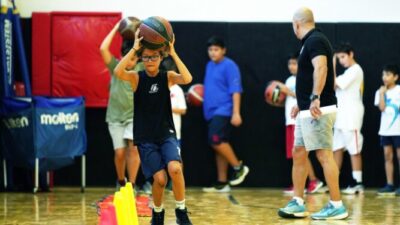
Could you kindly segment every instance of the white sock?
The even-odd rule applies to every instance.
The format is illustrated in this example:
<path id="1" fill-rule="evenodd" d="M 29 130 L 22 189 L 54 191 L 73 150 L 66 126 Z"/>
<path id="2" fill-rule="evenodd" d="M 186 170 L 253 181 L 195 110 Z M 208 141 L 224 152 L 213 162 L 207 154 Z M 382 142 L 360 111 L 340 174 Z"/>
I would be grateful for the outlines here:
<path id="1" fill-rule="evenodd" d="M 354 171 L 353 170 L 352 175 L 354 179 L 354 181 L 355 179 L 357 183 L 362 183 L 362 171 Z"/>
<path id="2" fill-rule="evenodd" d="M 297 201 L 296 202 L 300 205 L 304 205 L 304 200 L 302 198 L 294 196 L 293 199 Z"/>
<path id="3" fill-rule="evenodd" d="M 185 199 L 181 201 L 175 201 L 176 205 L 176 209 L 177 208 L 181 210 L 184 210 L 186 208 L 185 203 Z"/>
<path id="4" fill-rule="evenodd" d="M 342 200 L 338 201 L 334 201 L 330 200 L 330 203 L 335 207 L 333 208 L 338 208 L 342 206 L 343 205 Z"/>
<path id="5" fill-rule="evenodd" d="M 162 205 L 158 207 L 154 205 L 153 207 L 154 211 L 154 212 L 159 213 L 163 211 L 163 204 L 160 204 Z"/>

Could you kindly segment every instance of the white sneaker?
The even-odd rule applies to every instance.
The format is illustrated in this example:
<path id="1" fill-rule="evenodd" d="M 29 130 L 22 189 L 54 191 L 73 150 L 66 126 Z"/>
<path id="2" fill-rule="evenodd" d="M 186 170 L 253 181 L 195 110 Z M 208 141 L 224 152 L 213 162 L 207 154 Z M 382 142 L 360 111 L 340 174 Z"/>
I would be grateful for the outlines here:
<path id="1" fill-rule="evenodd" d="M 341 191 L 343 192 L 341 193 L 349 195 L 359 194 L 363 194 L 364 192 L 364 186 L 360 184 L 353 186 L 349 186 L 345 189 Z"/>
<path id="2" fill-rule="evenodd" d="M 329 193 L 329 188 L 326 186 L 322 186 L 324 187 L 319 188 L 317 192 L 315 193 L 321 193 L 322 194 Z"/>
<path id="3" fill-rule="evenodd" d="M 220 185 L 216 184 L 211 187 L 207 187 L 202 189 L 204 192 L 211 193 L 227 193 L 231 191 L 231 188 L 229 184 L 224 185 Z"/>

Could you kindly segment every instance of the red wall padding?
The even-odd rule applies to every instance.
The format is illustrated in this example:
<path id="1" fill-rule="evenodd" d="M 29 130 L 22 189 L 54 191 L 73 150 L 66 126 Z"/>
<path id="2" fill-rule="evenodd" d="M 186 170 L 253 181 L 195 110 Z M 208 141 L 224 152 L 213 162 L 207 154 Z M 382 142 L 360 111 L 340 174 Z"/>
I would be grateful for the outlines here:
<path id="1" fill-rule="evenodd" d="M 93 13 L 59 12 L 54 12 L 49 14 L 51 22 L 49 33 L 50 42 L 41 45 L 47 45 L 43 48 L 50 48 L 50 59 L 49 64 L 50 70 L 50 88 L 51 96 L 57 97 L 84 96 L 88 107 L 106 107 L 108 100 L 108 94 L 110 77 L 107 69 L 104 64 L 99 51 L 100 44 L 104 38 L 118 21 L 122 18 L 120 13 Z M 114 55 L 119 56 L 121 41 L 121 37 L 117 35 L 110 49 Z M 49 77 L 43 73 L 37 78 L 32 78 L 38 81 L 47 82 Z M 46 85 L 33 85 L 39 88 L 39 93 L 44 92 Z M 33 26 L 33 37 L 38 32 Z M 34 51 L 32 55 L 37 56 L 42 54 Z M 48 65 L 39 66 L 43 71 Z"/>

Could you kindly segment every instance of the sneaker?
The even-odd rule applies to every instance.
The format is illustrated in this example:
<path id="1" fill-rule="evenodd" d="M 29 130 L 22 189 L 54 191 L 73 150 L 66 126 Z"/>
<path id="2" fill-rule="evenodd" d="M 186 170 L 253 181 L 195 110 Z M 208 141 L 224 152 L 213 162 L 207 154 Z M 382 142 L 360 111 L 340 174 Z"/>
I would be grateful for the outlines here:
<path id="1" fill-rule="evenodd" d="M 219 182 L 219 183 L 212 185 L 214 186 L 204 188 L 202 189 L 204 192 L 213 193 L 227 193 L 231 191 L 230 185 L 227 183 L 223 183 Z"/>
<path id="2" fill-rule="evenodd" d="M 294 189 L 293 185 L 283 190 L 283 193 L 289 195 L 293 195 L 294 193 Z"/>
<path id="3" fill-rule="evenodd" d="M 192 224 L 188 216 L 188 212 L 186 207 L 184 210 L 182 210 L 178 208 L 176 208 L 175 211 L 176 219 L 176 223 L 179 225 L 192 225 Z"/>
<path id="4" fill-rule="evenodd" d="M 393 185 L 391 185 L 387 184 L 386 186 L 378 190 L 377 194 L 383 196 L 391 196 L 395 195 L 395 189 Z"/>
<path id="5" fill-rule="evenodd" d="M 151 183 L 147 181 L 143 186 L 142 189 L 145 194 L 150 195 L 152 194 L 152 187 Z"/>
<path id="6" fill-rule="evenodd" d="M 249 168 L 241 163 L 240 169 L 238 170 L 234 170 L 234 172 L 230 181 L 229 182 L 230 185 L 235 186 L 241 184 L 244 180 L 246 176 L 247 176 L 249 172 Z"/>
<path id="7" fill-rule="evenodd" d="M 347 210 L 343 204 L 340 208 L 336 208 L 330 203 L 328 203 L 325 207 L 318 212 L 311 215 L 311 218 L 315 220 L 339 220 L 344 219 L 348 217 L 348 213 Z"/>
<path id="8" fill-rule="evenodd" d="M 318 180 L 309 181 L 307 189 L 307 193 L 311 194 L 316 193 L 319 189 L 323 187 L 323 182 L 317 179 Z"/>
<path id="9" fill-rule="evenodd" d="M 395 196 L 400 196 L 400 188 L 397 189 L 395 194 L 397 195 Z"/>
<path id="10" fill-rule="evenodd" d="M 151 225 L 164 225 L 164 219 L 165 211 L 163 208 L 162 212 L 160 212 L 158 213 L 153 210 L 152 214 Z"/>
<path id="11" fill-rule="evenodd" d="M 125 184 L 121 185 L 123 184 L 120 184 L 120 183 L 117 179 L 116 184 L 116 190 L 117 192 L 120 191 L 121 186 L 122 187 L 124 187 L 127 182 L 127 178 L 124 179 L 125 183 Z"/>
<path id="12" fill-rule="evenodd" d="M 326 186 L 322 186 L 321 188 L 316 191 L 316 193 L 319 193 L 324 194 L 329 193 L 329 188 Z"/>
<path id="13" fill-rule="evenodd" d="M 362 194 L 364 193 L 364 186 L 362 184 L 358 184 L 354 186 L 348 186 L 346 189 L 342 190 L 342 193 L 347 195 Z"/>
<path id="14" fill-rule="evenodd" d="M 308 216 L 309 214 L 306 209 L 305 205 L 299 205 L 295 199 L 292 199 L 284 208 L 280 208 L 278 212 L 278 215 L 283 218 L 304 218 Z"/>

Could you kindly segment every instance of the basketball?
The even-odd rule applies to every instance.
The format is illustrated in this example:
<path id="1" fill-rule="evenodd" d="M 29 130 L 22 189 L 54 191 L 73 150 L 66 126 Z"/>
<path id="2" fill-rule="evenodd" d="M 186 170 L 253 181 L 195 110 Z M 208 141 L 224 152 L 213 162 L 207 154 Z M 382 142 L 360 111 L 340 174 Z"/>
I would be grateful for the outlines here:
<path id="1" fill-rule="evenodd" d="M 171 25 L 167 20 L 163 18 L 158 16 L 153 16 L 155 17 L 150 17 L 146 19 L 141 23 L 140 28 L 140 36 L 143 37 L 142 43 L 144 47 L 151 49 L 158 49 L 168 45 L 168 43 L 172 40 L 173 36 L 173 30 Z"/>
<path id="2" fill-rule="evenodd" d="M 269 82 L 266 88 L 264 93 L 265 101 L 272 106 L 283 107 L 285 103 L 286 96 L 281 90 L 279 86 L 280 83 L 281 85 L 281 82 L 277 81 L 272 81 L 270 82 Z"/>
<path id="3" fill-rule="evenodd" d="M 201 106 L 203 102 L 203 98 L 204 86 L 201 84 L 193 84 L 189 89 L 187 95 L 187 100 L 189 104 L 193 106 L 199 107 Z"/>
<path id="4" fill-rule="evenodd" d="M 140 19 L 139 19 L 135 17 L 127 17 L 123 19 L 122 19 L 119 24 L 118 31 L 123 38 L 124 39 L 134 40 L 135 38 L 135 33 L 137 29 L 140 25 Z"/>

